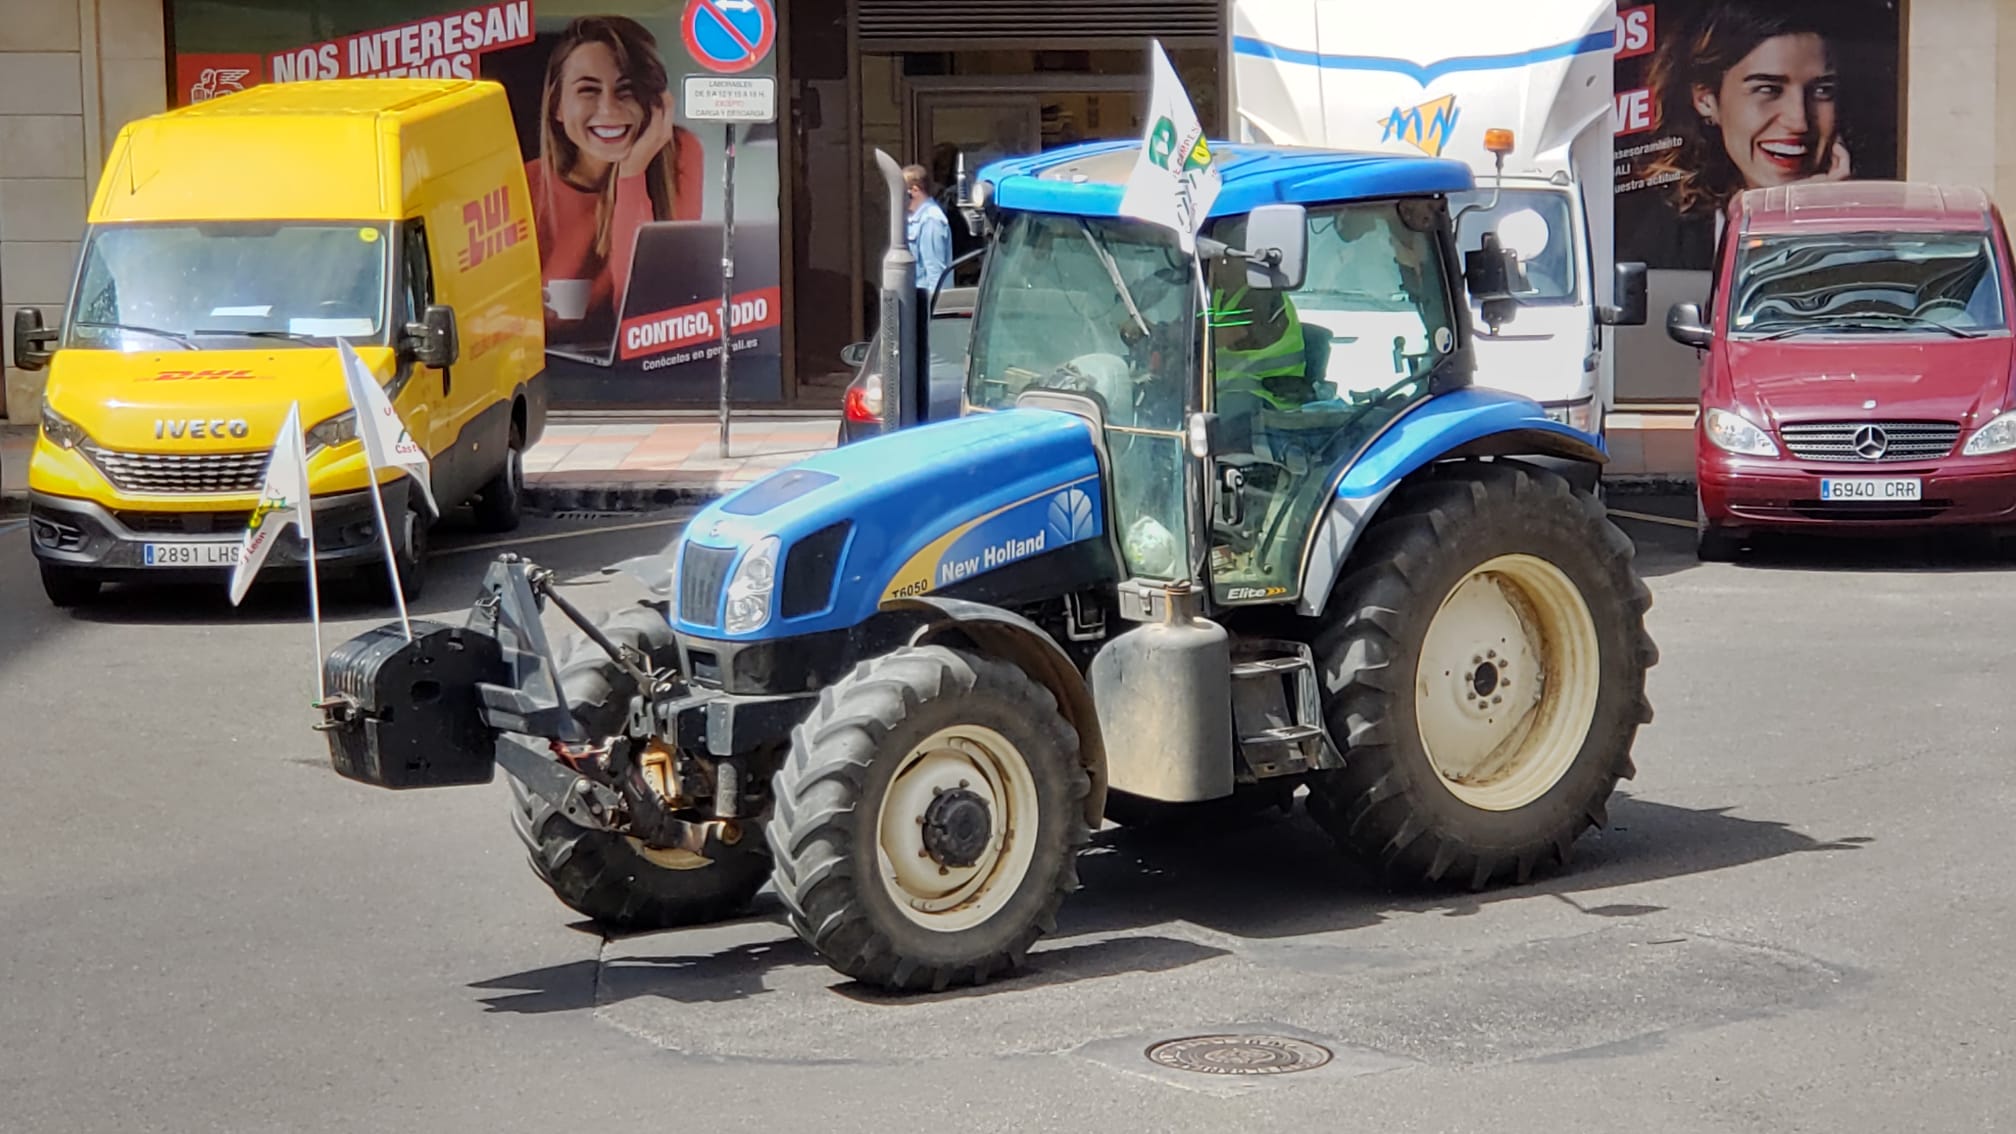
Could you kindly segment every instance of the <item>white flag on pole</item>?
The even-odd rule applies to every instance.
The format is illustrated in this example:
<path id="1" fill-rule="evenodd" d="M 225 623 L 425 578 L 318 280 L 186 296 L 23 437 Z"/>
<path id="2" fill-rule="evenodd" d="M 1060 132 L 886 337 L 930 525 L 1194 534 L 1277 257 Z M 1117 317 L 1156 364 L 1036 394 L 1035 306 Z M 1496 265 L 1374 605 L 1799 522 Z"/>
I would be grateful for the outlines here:
<path id="1" fill-rule="evenodd" d="M 358 417 L 358 432 L 365 447 L 368 463 L 373 468 L 398 467 L 406 470 L 412 483 L 419 489 L 431 513 L 438 517 L 439 509 L 431 493 L 431 469 L 425 451 L 410 435 L 376 378 L 346 341 L 339 340 L 339 349 L 350 399 Z"/>
<path id="2" fill-rule="evenodd" d="M 231 577 L 229 595 L 234 606 L 239 604 L 278 539 L 290 525 L 312 539 L 308 526 L 308 479 L 298 403 L 292 404 L 268 461 L 259 499 L 250 518 Z"/>
<path id="3" fill-rule="evenodd" d="M 1153 42 L 1151 55 L 1152 73 L 1151 100 L 1140 158 L 1126 186 L 1120 210 L 1123 215 L 1175 229 L 1183 252 L 1194 253 L 1195 239 L 1223 185 L 1201 123 L 1181 81 L 1158 40 Z"/>

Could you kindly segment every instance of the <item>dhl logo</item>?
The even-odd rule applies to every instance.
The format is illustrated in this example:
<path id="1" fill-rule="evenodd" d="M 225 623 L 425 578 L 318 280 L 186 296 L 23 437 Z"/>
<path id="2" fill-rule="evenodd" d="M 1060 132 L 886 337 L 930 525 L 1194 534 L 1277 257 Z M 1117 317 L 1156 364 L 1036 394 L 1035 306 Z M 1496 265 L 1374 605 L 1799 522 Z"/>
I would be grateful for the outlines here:
<path id="1" fill-rule="evenodd" d="M 221 369 L 207 369 L 203 370 L 167 370 L 159 372 L 146 380 L 163 382 L 184 381 L 238 380 L 261 380 L 263 376 L 244 369 L 227 370 Z"/>
<path id="2" fill-rule="evenodd" d="M 1440 157 L 1453 134 L 1461 112 L 1456 106 L 1456 95 L 1450 95 L 1407 109 L 1394 108 L 1387 117 L 1378 121 L 1384 131 L 1380 139 L 1382 143 L 1396 139 L 1414 147 L 1431 157 Z"/>
<path id="3" fill-rule="evenodd" d="M 467 244 L 458 255 L 458 265 L 463 272 L 470 270 L 502 251 L 530 239 L 529 223 L 525 217 L 512 217 L 510 199 L 507 187 L 500 187 L 462 206 L 462 219 L 467 235 Z"/>

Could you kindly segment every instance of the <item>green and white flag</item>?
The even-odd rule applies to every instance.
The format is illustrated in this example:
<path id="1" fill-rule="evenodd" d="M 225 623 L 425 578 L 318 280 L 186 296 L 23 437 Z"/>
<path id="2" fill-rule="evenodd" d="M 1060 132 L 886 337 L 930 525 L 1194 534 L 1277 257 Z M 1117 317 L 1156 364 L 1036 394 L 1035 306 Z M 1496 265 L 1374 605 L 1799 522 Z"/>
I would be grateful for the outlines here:
<path id="1" fill-rule="evenodd" d="M 1174 229 L 1184 253 L 1194 253 L 1195 239 L 1221 189 L 1221 178 L 1199 119 L 1181 81 L 1158 40 L 1151 43 L 1152 84 L 1148 123 L 1139 160 L 1126 186 L 1120 210 L 1123 215 Z"/>
<path id="2" fill-rule="evenodd" d="M 229 583 L 229 601 L 238 606 L 278 538 L 291 525 L 308 541 L 310 562 L 313 558 L 312 525 L 309 520 L 308 481 L 298 402 L 291 405 L 267 464 L 259 498 L 242 538 L 238 558 Z"/>

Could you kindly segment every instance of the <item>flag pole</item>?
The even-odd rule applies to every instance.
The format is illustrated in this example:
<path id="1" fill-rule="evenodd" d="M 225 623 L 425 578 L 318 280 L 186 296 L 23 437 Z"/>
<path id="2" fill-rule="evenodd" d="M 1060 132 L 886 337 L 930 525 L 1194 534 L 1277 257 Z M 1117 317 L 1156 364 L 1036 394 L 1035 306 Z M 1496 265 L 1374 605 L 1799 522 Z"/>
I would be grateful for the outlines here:
<path id="1" fill-rule="evenodd" d="M 391 588 L 403 630 L 408 641 L 414 640 L 410 619 L 397 566 L 395 549 L 382 495 L 383 485 L 379 482 L 377 466 L 370 460 L 368 446 L 366 452 L 366 463 L 372 482 L 371 495 L 386 556 L 386 563 L 391 583 Z"/>

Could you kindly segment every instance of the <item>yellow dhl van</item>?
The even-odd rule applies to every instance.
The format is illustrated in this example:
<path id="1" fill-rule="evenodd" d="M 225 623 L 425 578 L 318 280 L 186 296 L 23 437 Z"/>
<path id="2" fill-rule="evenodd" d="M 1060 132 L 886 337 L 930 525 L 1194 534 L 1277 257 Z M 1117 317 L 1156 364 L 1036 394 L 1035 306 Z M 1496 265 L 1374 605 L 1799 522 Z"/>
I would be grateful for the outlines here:
<path id="1" fill-rule="evenodd" d="M 385 386 L 407 430 L 429 453 L 433 496 L 445 511 L 471 501 L 480 525 L 502 531 L 517 525 L 523 481 L 521 454 L 541 437 L 546 415 L 541 282 L 527 182 L 505 93 L 494 82 L 361 79 L 268 85 L 132 122 L 117 136 L 96 191 L 68 305 L 59 325 L 35 309 L 16 312 L 16 366 L 49 369 L 41 428 L 30 466 L 32 544 L 50 600 L 62 606 L 89 600 L 104 581 L 144 576 L 226 577 L 262 483 L 265 462 L 292 401 L 302 407 L 319 564 L 353 567 L 386 579 L 364 458 L 336 347 L 346 339 Z M 428 512 L 402 474 L 380 471 L 404 592 L 417 594 L 426 560 Z M 275 548 L 268 564 L 299 570 L 302 545 L 290 538 Z"/>

